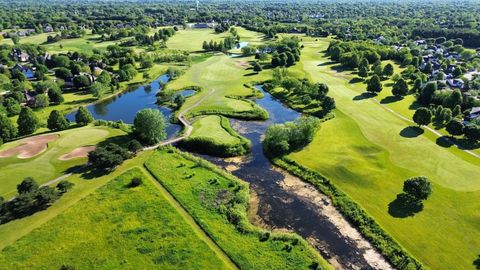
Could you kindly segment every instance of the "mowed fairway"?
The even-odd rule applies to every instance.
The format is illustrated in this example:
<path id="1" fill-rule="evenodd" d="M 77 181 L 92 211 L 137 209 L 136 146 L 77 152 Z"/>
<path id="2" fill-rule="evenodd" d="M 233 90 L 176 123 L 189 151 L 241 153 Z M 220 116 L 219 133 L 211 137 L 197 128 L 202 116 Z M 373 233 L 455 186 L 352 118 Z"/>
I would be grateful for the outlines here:
<path id="1" fill-rule="evenodd" d="M 125 135 L 124 131 L 103 127 L 96 127 L 89 126 L 81 128 L 77 128 L 55 133 L 59 135 L 58 138 L 48 143 L 47 149 L 39 154 L 33 157 L 25 159 L 18 158 L 15 156 L 0 158 L 0 191 L 0 196 L 10 197 L 16 194 L 16 185 L 22 181 L 25 177 L 33 176 L 38 183 L 44 183 L 64 174 L 68 169 L 86 162 L 86 158 L 79 158 L 68 160 L 59 160 L 59 157 L 70 152 L 78 147 L 91 145 L 95 145 L 100 142 L 107 140 L 109 138 L 120 137 Z M 0 147 L 0 151 L 11 149 L 19 145 L 19 140 L 6 144 Z"/>
<path id="2" fill-rule="evenodd" d="M 189 113 L 193 114 L 204 111 L 217 111 L 221 113 L 239 113 L 251 111 L 259 107 L 253 103 L 242 100 L 230 98 L 230 96 L 247 96 L 252 94 L 252 90 L 242 85 L 255 80 L 265 80 L 269 77 L 270 71 L 263 71 L 258 75 L 252 72 L 250 68 L 249 61 L 253 60 L 253 57 L 243 58 L 233 58 L 223 55 L 215 55 L 189 68 L 181 77 L 167 85 L 167 89 L 173 90 L 186 88 L 190 86 L 199 86 L 208 91 L 203 91 L 187 100 L 180 110 L 182 111 L 194 104 L 203 97 L 209 94 L 209 90 L 213 89 L 215 92 L 206 98 L 201 104 L 190 111 Z"/>
<path id="3" fill-rule="evenodd" d="M 318 171 L 330 179 L 370 213 L 377 222 L 424 264 L 433 269 L 474 269 L 473 261 L 477 259 L 480 253 L 480 181 L 478 175 L 480 171 L 480 161 L 456 148 L 443 148 L 435 143 L 436 135 L 428 131 L 419 136 L 405 136 L 406 130 L 410 124 L 370 99 L 356 99 L 364 89 L 348 82 L 353 78 L 350 74 L 336 72 L 323 53 L 329 42 L 323 39 L 318 42 L 311 41 L 304 42 L 305 48 L 302 52 L 302 62 L 295 67 L 295 72 L 309 77 L 315 81 L 327 83 L 330 89 L 330 95 L 335 98 L 337 106 L 337 117 L 324 123 L 311 144 L 305 150 L 289 155 L 296 161 Z M 433 195 L 426 201 L 424 210 L 412 216 L 402 217 L 401 209 L 395 208 L 389 214 L 389 205 L 401 191 L 404 179 L 425 174 L 433 183 Z"/>
<path id="4" fill-rule="evenodd" d="M 151 179 L 137 167 L 121 175 L 48 222 L 0 252 L 0 264 L 2 269 L 59 269 L 64 264 L 80 269 L 229 269 L 225 263 L 217 256 L 159 191 L 155 187 Z M 128 186 L 133 176 L 143 179 L 143 184 L 133 188 Z"/>
<path id="5" fill-rule="evenodd" d="M 234 144 L 240 142 L 239 138 L 229 133 L 226 129 L 222 127 L 220 123 L 221 119 L 221 116 L 213 115 L 209 115 L 211 116 L 206 116 L 199 119 L 194 122 L 193 127 L 193 131 L 189 137 L 190 138 L 196 138 L 207 137 L 213 140 L 219 144 Z"/>
<path id="6" fill-rule="evenodd" d="M 192 29 L 180 30 L 176 32 L 174 36 L 169 39 L 166 44 L 168 48 L 172 49 L 190 51 L 188 52 L 202 51 L 202 45 L 204 41 L 210 42 L 212 40 L 215 42 L 219 42 L 230 34 L 226 32 L 218 34 L 212 29 Z"/>

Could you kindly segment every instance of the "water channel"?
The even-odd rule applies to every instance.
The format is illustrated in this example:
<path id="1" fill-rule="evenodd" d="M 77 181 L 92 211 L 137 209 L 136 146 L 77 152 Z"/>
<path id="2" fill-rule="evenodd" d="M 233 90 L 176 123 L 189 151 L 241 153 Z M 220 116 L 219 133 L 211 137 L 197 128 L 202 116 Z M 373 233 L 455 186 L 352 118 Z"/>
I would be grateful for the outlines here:
<path id="1" fill-rule="evenodd" d="M 247 121 L 232 119 L 231 123 L 233 128 L 239 133 L 252 141 L 252 152 L 243 157 L 226 159 L 202 155 L 202 157 L 231 172 L 241 179 L 250 183 L 251 187 L 254 192 L 257 204 L 255 215 L 258 219 L 257 224 L 273 229 L 284 229 L 295 232 L 302 236 L 318 249 L 321 254 L 326 258 L 338 269 L 387 269 L 391 268 L 385 261 L 332 206 L 327 197 L 321 194 L 314 188 L 289 174 L 274 167 L 265 156 L 262 149 L 261 139 L 268 126 L 275 123 L 282 123 L 297 119 L 301 114 L 285 106 L 279 101 L 263 90 L 260 85 L 256 88 L 263 93 L 264 97 L 256 100 L 257 104 L 269 111 L 270 119 L 266 121 Z M 136 112 L 144 108 L 158 108 L 168 119 L 172 114 L 172 110 L 166 107 L 155 105 L 156 93 L 161 90 L 161 85 L 169 81 L 168 75 L 163 75 L 151 83 L 149 87 L 140 86 L 133 90 L 123 93 L 118 96 L 87 107 L 95 118 L 113 121 L 121 120 L 127 123 L 132 123 Z M 168 138 L 173 137 L 181 130 L 181 126 L 172 124 L 167 128 Z M 193 94 L 191 89 L 180 93 L 186 96 Z M 74 121 L 74 112 L 66 116 L 69 120 Z"/>

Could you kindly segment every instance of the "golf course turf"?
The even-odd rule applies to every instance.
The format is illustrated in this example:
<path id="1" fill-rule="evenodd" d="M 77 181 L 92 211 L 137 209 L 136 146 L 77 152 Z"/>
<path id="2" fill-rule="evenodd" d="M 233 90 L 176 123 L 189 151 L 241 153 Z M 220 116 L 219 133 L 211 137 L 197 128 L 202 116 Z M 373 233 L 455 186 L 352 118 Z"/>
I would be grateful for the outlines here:
<path id="1" fill-rule="evenodd" d="M 324 123 L 312 143 L 302 151 L 288 155 L 294 160 L 321 173 L 357 202 L 402 245 L 427 266 L 433 268 L 464 269 L 472 266 L 472 262 L 478 257 L 480 241 L 479 223 L 477 209 L 479 209 L 480 179 L 471 176 L 478 174 L 480 161 L 454 147 L 444 148 L 435 143 L 435 135 L 429 131 L 413 136 L 406 136 L 410 124 L 372 100 L 367 98 L 361 99 L 356 98 L 365 90 L 358 85 L 348 83 L 354 77 L 344 72 L 340 73 L 332 69 L 332 65 L 324 54 L 329 41 L 320 39 L 320 41 L 307 40 L 302 55 L 302 60 L 294 69 L 297 74 L 303 74 L 316 81 L 328 84 L 331 96 L 335 98 L 337 106 L 337 117 Z M 433 183 L 433 195 L 424 204 L 424 209 L 419 213 L 407 213 L 393 202 L 402 189 L 403 182 L 406 178 L 425 174 Z"/>
<path id="2" fill-rule="evenodd" d="M 96 127 L 89 126 L 81 128 L 76 128 L 54 133 L 60 136 L 49 142 L 47 148 L 40 153 L 30 158 L 18 158 L 16 155 L 7 157 L 0 158 L 0 177 L 2 183 L 0 187 L 0 195 L 8 198 L 12 196 L 16 193 L 16 185 L 26 177 L 32 176 L 40 184 L 44 183 L 64 174 L 68 169 L 86 162 L 86 158 L 79 158 L 67 160 L 59 160 L 61 156 L 69 153 L 73 150 L 81 146 L 94 145 L 100 142 L 117 137 L 121 137 L 126 135 L 123 131 L 104 127 Z M 12 149 L 22 144 L 22 140 L 6 143 L 0 147 L 0 151 Z M 37 135 L 41 137 L 47 135 Z"/>
<path id="3" fill-rule="evenodd" d="M 109 269 L 116 268 L 150 268 L 173 269 L 185 268 L 204 269 L 233 269 L 215 254 L 159 191 L 157 191 L 151 179 L 137 167 L 126 172 L 81 201 L 14 244 L 4 249 L 0 255 L 0 265 L 10 268 L 23 269 L 31 268 L 42 269 L 58 269 L 63 265 L 82 268 Z M 136 187 L 130 187 L 129 184 L 134 177 L 142 179 L 142 184 Z"/>

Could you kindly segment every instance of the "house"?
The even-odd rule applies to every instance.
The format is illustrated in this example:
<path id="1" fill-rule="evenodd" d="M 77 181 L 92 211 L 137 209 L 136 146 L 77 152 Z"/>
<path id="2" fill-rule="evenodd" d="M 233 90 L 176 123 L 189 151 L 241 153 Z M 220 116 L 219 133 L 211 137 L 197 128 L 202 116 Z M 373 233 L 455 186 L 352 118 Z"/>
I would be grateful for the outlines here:
<path id="1" fill-rule="evenodd" d="M 24 103 L 28 106 L 32 106 L 35 105 L 36 97 L 37 93 L 34 91 L 25 91 L 25 95 L 26 103 Z"/>
<path id="2" fill-rule="evenodd" d="M 448 85 L 453 88 L 462 88 L 464 87 L 464 83 L 463 80 L 459 79 L 448 79 L 447 82 Z"/>
<path id="3" fill-rule="evenodd" d="M 471 121 L 472 120 L 480 117 L 480 107 L 473 107 L 469 114 L 466 117 L 467 119 Z"/>
<path id="4" fill-rule="evenodd" d="M 45 33 L 53 32 L 54 30 L 52 26 L 48 25 L 46 25 L 43 30 Z"/>

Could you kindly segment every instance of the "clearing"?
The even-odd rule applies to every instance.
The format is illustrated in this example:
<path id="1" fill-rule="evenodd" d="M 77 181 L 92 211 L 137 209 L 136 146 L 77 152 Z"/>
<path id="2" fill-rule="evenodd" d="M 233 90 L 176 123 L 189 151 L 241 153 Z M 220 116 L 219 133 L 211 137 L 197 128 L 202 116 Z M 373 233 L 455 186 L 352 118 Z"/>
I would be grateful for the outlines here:
<path id="1" fill-rule="evenodd" d="M 176 269 L 183 268 L 206 269 L 231 269 L 227 263 L 217 256 L 197 234 L 189 223 L 178 213 L 173 205 L 154 187 L 153 180 L 142 172 L 139 168 L 135 167 L 110 182 L 56 217 L 4 249 L 0 254 L 0 264 L 8 268 L 23 269 L 31 268 L 44 269 L 58 269 L 63 265 L 85 268 L 105 269 L 132 268 L 147 268 Z M 143 184 L 137 187 L 129 187 L 130 182 L 135 176 L 143 179 Z"/>

